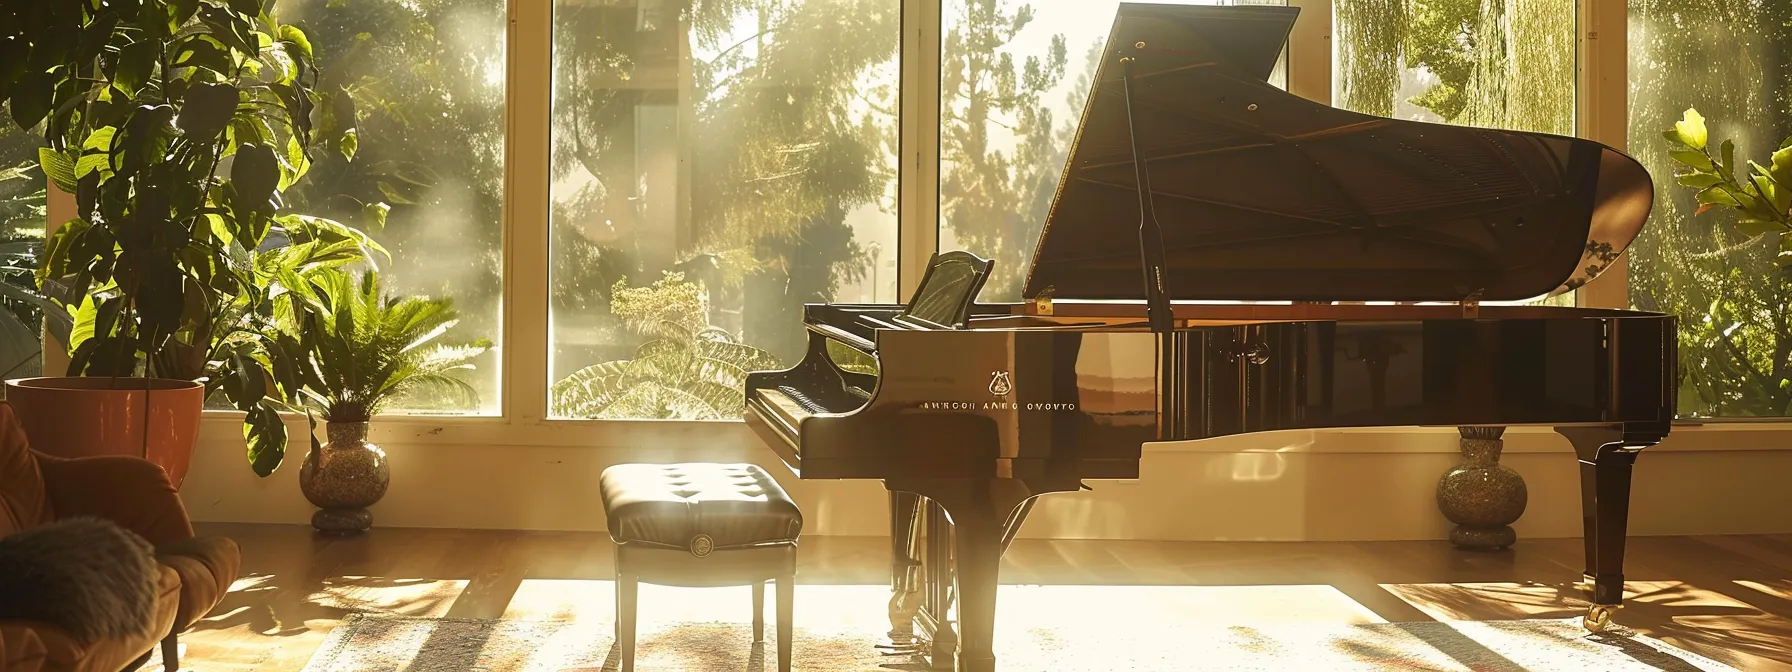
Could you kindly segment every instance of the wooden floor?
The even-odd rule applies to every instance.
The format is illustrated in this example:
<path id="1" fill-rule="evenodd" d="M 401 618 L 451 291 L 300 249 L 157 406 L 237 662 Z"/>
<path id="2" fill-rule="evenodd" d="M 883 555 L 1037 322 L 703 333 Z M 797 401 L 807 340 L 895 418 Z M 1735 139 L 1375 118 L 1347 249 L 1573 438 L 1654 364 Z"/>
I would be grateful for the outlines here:
<path id="1" fill-rule="evenodd" d="M 184 638 L 183 670 L 301 670 L 330 629 L 354 611 L 441 617 L 566 617 L 584 610 L 611 610 L 610 603 L 584 604 L 577 598 L 579 582 L 608 581 L 613 568 L 609 540 L 604 534 L 453 530 L 379 529 L 356 539 L 318 537 L 302 526 L 207 524 L 200 533 L 233 537 L 244 547 L 243 577 L 223 604 Z M 1579 615 L 1586 600 L 1573 583 L 1580 573 L 1581 551 L 1578 539 L 1522 541 L 1509 553 L 1473 553 L 1454 550 L 1445 542 L 1231 543 L 1055 541 L 1018 539 L 1003 562 L 1003 584 L 1144 585 L 1215 591 L 1214 608 L 1201 618 L 1218 625 L 1570 617 Z M 1629 603 L 1616 620 L 1643 633 L 1746 670 L 1792 670 L 1792 535 L 1634 538 L 1628 560 Z M 806 537 L 800 559 L 799 584 L 885 584 L 889 559 L 886 538 Z M 862 607 L 882 613 L 882 602 Z"/>

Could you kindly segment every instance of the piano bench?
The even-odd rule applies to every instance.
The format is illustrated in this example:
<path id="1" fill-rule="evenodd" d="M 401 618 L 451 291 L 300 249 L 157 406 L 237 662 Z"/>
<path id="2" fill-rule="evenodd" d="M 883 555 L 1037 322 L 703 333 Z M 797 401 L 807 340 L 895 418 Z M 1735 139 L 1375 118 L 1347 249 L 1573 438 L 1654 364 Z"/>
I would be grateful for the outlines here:
<path id="1" fill-rule="evenodd" d="M 617 591 L 617 641 L 621 651 L 621 671 L 633 670 L 638 583 L 694 587 L 753 585 L 755 643 L 764 641 L 764 583 L 775 581 L 777 592 L 778 671 L 788 672 L 791 664 L 792 610 L 797 541 L 803 524 L 801 513 L 783 488 L 762 468 L 749 464 L 686 463 L 682 464 L 622 464 L 605 469 L 599 480 L 609 533 L 615 548 Z"/>

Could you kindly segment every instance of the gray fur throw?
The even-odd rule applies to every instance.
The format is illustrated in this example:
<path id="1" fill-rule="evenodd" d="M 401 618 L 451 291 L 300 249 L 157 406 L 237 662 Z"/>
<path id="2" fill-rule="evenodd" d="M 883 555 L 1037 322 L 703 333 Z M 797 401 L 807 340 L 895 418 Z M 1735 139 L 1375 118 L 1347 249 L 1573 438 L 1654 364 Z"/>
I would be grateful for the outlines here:
<path id="1" fill-rule="evenodd" d="M 0 620 L 21 619 L 59 626 L 84 643 L 106 638 L 141 637 L 162 634 L 150 632 L 154 619 L 160 570 L 150 544 L 137 535 L 108 521 L 89 518 L 71 518 L 24 530 L 0 539 Z"/>

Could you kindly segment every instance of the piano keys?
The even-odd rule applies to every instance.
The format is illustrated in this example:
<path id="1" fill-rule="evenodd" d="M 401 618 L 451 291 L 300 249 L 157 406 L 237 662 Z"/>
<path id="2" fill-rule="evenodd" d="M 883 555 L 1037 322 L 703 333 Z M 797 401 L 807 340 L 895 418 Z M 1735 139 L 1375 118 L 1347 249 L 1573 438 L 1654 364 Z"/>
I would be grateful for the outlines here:
<path id="1" fill-rule="evenodd" d="M 1038 496 L 1082 489 L 1085 480 L 1137 478 L 1143 443 L 1209 439 L 1261 431 L 1381 426 L 1550 426 L 1573 444 L 1582 478 L 1589 630 L 1604 630 L 1620 604 L 1631 465 L 1640 450 L 1666 437 L 1673 417 L 1677 333 L 1673 316 L 1628 310 L 1484 304 L 1572 290 L 1591 280 L 1620 255 L 1648 217 L 1653 187 L 1639 164 L 1617 151 L 1585 139 L 1382 119 L 1305 101 L 1265 83 L 1299 9 L 1261 6 L 1205 7 L 1122 4 L 1029 273 L 1022 304 L 972 304 L 944 321 L 904 319 L 905 305 L 825 304 L 806 306 L 809 351 L 791 370 L 751 373 L 746 384 L 749 426 L 803 479 L 881 479 L 892 494 L 892 640 L 928 656 L 936 669 L 992 671 L 998 561 Z M 974 256 L 952 252 L 933 261 L 978 267 Z M 855 352 L 874 367 L 842 365 L 839 352 Z"/>

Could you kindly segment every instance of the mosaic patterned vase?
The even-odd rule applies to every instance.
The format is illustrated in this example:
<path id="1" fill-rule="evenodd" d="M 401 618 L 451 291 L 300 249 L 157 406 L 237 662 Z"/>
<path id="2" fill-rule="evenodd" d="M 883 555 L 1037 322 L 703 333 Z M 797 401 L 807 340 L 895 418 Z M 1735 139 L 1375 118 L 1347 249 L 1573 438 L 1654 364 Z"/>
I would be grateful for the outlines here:
<path id="1" fill-rule="evenodd" d="M 385 452 L 368 441 L 369 422 L 330 422 L 326 429 L 328 441 L 307 454 L 300 471 L 300 487 L 307 499 L 321 509 L 313 515 L 312 524 L 318 531 L 352 534 L 371 528 L 372 516 L 367 508 L 383 498 L 389 483 L 389 470 Z"/>
<path id="2" fill-rule="evenodd" d="M 1461 427 L 1460 449 L 1465 461 L 1441 477 L 1437 492 L 1438 505 L 1444 516 L 1457 525 L 1450 533 L 1450 541 L 1458 547 L 1467 549 L 1496 550 L 1508 547 L 1516 541 L 1516 532 L 1509 526 L 1521 517 L 1527 505 L 1528 493 L 1522 477 L 1515 471 L 1498 463 L 1503 446 L 1502 427 Z"/>

